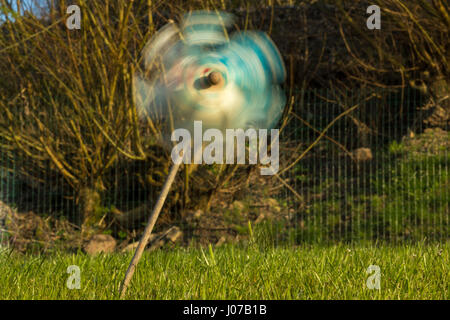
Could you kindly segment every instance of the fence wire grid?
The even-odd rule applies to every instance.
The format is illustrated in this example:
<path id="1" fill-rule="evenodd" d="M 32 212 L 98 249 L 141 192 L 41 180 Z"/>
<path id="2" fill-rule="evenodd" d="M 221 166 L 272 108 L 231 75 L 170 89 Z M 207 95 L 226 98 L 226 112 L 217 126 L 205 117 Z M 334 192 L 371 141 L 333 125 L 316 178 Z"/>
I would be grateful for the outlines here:
<path id="1" fill-rule="evenodd" d="M 270 209 L 245 204 L 244 209 L 248 211 L 243 219 L 235 218 L 227 229 L 229 237 L 248 236 L 247 219 L 254 225 L 254 236 L 259 237 L 259 241 L 294 244 L 366 241 L 387 241 L 396 242 L 430 240 L 441 241 L 449 239 L 449 204 L 450 200 L 448 143 L 449 135 L 446 131 L 419 128 L 417 109 L 428 101 L 416 90 L 410 89 L 403 91 L 378 91 L 378 98 L 363 100 L 369 95 L 362 90 L 340 94 L 345 104 L 338 103 L 331 89 L 315 89 L 302 92 L 298 91 L 289 119 L 280 137 L 280 178 L 290 186 L 278 188 L 269 198 L 275 198 L 277 202 Z M 33 184 L 17 170 L 19 160 L 1 154 L 0 159 L 0 244 L 5 245 L 14 235 L 8 231 L 8 218 L 12 210 L 19 212 L 33 212 L 41 216 L 67 219 L 75 225 L 80 225 L 79 206 L 75 200 L 77 190 L 71 190 L 61 177 L 55 177 L 50 170 L 42 172 L 42 184 Z M 101 207 L 105 214 L 118 207 L 123 213 L 146 203 L 150 209 L 159 189 L 145 190 L 137 178 L 137 173 L 144 173 L 148 169 L 141 162 L 119 159 L 114 168 L 114 177 L 102 196 Z M 335 122 L 305 156 L 287 171 L 282 170 L 290 164 L 282 162 L 295 160 L 291 153 L 294 149 L 299 155 L 310 146 L 338 115 L 359 102 L 362 106 Z M 175 224 L 181 225 L 184 232 L 192 237 L 200 237 L 193 226 L 176 219 Z M 135 230 L 142 230 L 144 223 L 139 220 L 126 226 L 130 234 Z M 257 200 L 243 196 L 240 201 L 255 204 Z M 236 214 L 232 203 L 227 203 L 231 208 L 226 215 Z M 117 235 L 122 235 L 121 230 L 102 230 Z M 171 214 L 178 215 L 179 207 L 173 207 Z M 257 219 L 267 213 L 262 222 Z M 247 194 L 247 190 L 240 190 L 240 194 Z M 134 231 L 135 238 L 140 234 Z M 388 112 L 395 109 L 395 114 Z"/>

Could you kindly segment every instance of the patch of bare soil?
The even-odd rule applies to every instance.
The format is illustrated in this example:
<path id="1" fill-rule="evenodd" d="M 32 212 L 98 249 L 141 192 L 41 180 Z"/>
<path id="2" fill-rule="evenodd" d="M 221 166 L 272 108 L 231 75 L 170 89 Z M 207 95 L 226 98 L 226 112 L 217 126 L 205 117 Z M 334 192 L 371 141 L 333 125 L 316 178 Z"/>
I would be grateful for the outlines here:
<path id="1" fill-rule="evenodd" d="M 187 245 L 220 245 L 224 243 L 236 243 L 249 238 L 249 221 L 251 224 L 252 228 L 265 221 L 288 220 L 289 209 L 284 205 L 279 202 L 276 198 L 280 190 L 280 186 L 276 184 L 274 180 L 268 177 L 262 177 L 257 173 L 253 173 L 249 179 L 248 186 L 240 190 L 221 190 L 212 200 L 210 208 L 207 212 L 201 210 L 191 211 L 186 214 L 183 242 Z"/>
<path id="2" fill-rule="evenodd" d="M 416 135 L 411 132 L 402 139 L 408 151 L 413 155 L 436 155 L 446 153 L 448 153 L 450 149 L 450 132 L 444 130 L 440 128 L 436 127 L 437 128 L 429 128 L 425 129 L 423 133 Z"/>
<path id="3" fill-rule="evenodd" d="M 22 213 L 17 212 L 4 203 L 0 201 L 0 210 L 1 214 L 4 218 L 2 227 L 4 244 L 9 246 L 16 251 L 24 253 L 27 252 L 45 252 L 52 249 L 75 250 L 81 247 L 82 240 L 78 228 L 66 220 L 52 217 L 42 217 L 32 212 Z"/>

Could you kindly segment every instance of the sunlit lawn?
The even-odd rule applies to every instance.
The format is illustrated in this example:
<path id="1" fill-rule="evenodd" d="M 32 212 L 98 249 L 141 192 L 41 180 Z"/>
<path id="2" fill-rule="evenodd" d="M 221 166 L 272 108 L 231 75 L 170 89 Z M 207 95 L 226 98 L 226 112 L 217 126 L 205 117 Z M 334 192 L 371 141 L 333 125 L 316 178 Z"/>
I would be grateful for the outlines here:
<path id="1" fill-rule="evenodd" d="M 322 246 L 298 247 L 291 249 L 279 248 L 262 250 L 254 247 L 227 246 L 215 249 L 178 249 L 146 253 L 139 264 L 127 294 L 126 299 L 450 299 L 449 243 L 445 244 L 401 246 Z M 0 256 L 0 299 L 118 299 L 118 289 L 131 258 L 130 254 L 114 254 L 91 257 L 81 253 L 72 255 L 66 254 L 46 256 L 25 256 L 5 251 Z M 380 290 L 369 289 L 366 283 L 369 276 L 366 271 L 370 265 L 380 266 Z M 79 266 L 81 274 L 80 289 L 68 289 L 67 284 L 70 275 L 66 269 L 71 265 Z"/>

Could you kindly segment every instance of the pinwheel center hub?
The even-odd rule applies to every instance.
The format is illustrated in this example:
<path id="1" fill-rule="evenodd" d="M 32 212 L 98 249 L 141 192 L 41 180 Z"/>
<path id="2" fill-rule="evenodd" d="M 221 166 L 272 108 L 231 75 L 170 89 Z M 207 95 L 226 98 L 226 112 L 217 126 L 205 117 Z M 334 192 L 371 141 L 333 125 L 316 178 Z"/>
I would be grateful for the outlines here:
<path id="1" fill-rule="evenodd" d="M 222 82 L 223 79 L 221 73 L 216 71 L 214 71 L 210 73 L 207 78 L 210 85 L 217 85 Z"/>
<path id="2" fill-rule="evenodd" d="M 214 92 L 222 90 L 225 85 L 225 81 L 224 76 L 220 71 L 212 71 L 208 68 L 200 72 L 199 76 L 193 83 L 193 87 L 197 90 L 202 91 L 206 90 L 207 91 L 214 91 Z M 189 79 L 187 82 L 190 83 Z"/>

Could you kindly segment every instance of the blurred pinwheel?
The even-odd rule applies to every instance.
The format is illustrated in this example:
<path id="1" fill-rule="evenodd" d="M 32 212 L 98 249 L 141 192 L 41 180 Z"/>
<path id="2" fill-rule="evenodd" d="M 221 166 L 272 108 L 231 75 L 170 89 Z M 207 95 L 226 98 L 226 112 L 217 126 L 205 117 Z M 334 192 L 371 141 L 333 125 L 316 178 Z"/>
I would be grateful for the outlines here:
<path id="1" fill-rule="evenodd" d="M 252 31 L 236 32 L 229 37 L 227 30 L 232 24 L 234 18 L 230 14 L 204 11 L 195 11 L 186 15 L 178 27 L 173 21 L 163 27 L 144 47 L 142 58 L 142 68 L 133 78 L 133 93 L 138 113 L 141 119 L 148 118 L 154 126 L 159 126 L 165 142 L 174 130 L 184 128 L 193 133 L 194 121 L 202 121 L 202 128 L 227 129 L 271 129 L 276 125 L 283 111 L 285 103 L 285 96 L 280 84 L 285 80 L 285 68 L 279 52 L 273 42 L 265 33 Z M 140 258 L 181 163 L 175 161 L 150 217 L 146 228 L 125 276 L 121 291 L 123 297 Z"/>
<path id="2" fill-rule="evenodd" d="M 158 124 L 166 136 L 175 129 L 180 128 L 192 129 L 194 120 L 201 120 L 204 128 L 231 129 L 263 128 L 268 129 L 273 128 L 281 116 L 285 103 L 285 96 L 280 84 L 285 80 L 285 67 L 279 52 L 273 42 L 265 33 L 253 31 L 235 32 L 230 36 L 227 31 L 233 24 L 233 15 L 221 12 L 195 11 L 185 15 L 179 27 L 175 22 L 167 23 L 145 46 L 142 56 L 142 71 L 134 76 L 134 96 L 139 116 L 143 118 L 149 117 L 153 123 Z"/>

